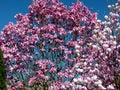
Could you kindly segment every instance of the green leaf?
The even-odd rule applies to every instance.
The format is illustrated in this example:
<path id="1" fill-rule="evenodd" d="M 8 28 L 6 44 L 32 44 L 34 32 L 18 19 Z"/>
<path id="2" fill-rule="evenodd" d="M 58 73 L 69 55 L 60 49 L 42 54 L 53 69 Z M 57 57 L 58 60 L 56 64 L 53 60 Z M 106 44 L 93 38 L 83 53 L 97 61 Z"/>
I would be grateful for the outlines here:
<path id="1" fill-rule="evenodd" d="M 4 62 L 3 55 L 1 49 L 0 50 L 0 90 L 7 90 L 6 85 L 6 72 Z"/>

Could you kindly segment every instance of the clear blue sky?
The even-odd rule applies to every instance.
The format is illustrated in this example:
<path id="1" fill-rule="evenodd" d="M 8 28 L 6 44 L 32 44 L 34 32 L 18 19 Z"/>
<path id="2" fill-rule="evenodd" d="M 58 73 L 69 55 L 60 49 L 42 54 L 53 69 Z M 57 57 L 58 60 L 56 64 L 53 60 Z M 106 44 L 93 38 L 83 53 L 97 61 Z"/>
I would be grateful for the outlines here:
<path id="1" fill-rule="evenodd" d="M 2 30 L 5 25 L 9 23 L 7 22 L 13 21 L 11 22 L 15 22 L 14 16 L 18 13 L 20 13 L 24 14 L 30 11 L 28 11 L 28 7 L 31 3 L 31 0 L 1 0 L 0 5 L 0 30 Z M 109 4 L 113 4 L 117 2 L 117 0 L 79 0 L 82 1 L 88 8 L 93 10 L 93 12 L 97 12 L 99 13 L 98 18 L 103 20 L 103 15 L 108 14 L 107 5 Z M 69 6 L 73 3 L 77 1 L 75 0 L 59 0 L 62 2 L 66 5 Z"/>

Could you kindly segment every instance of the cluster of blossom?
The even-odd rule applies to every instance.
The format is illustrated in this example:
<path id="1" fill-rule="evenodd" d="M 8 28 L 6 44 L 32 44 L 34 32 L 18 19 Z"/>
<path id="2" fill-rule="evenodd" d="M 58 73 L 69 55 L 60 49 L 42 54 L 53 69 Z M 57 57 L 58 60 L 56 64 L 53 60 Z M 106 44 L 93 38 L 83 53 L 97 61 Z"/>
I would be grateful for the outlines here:
<path id="1" fill-rule="evenodd" d="M 82 90 L 88 90 L 90 89 L 95 90 L 116 90 L 120 88 L 120 52 L 120 25 L 119 21 L 120 7 L 120 1 L 118 0 L 118 3 L 115 3 L 115 5 L 108 5 L 108 9 L 112 11 L 109 14 L 109 16 L 105 15 L 105 21 L 103 22 L 99 20 L 97 21 L 99 22 L 101 26 L 98 25 L 93 31 L 93 35 L 91 39 L 94 41 L 92 42 L 90 42 L 89 45 L 92 49 L 92 60 L 94 61 L 89 63 L 92 65 L 88 65 L 88 63 L 86 63 L 89 59 L 87 58 L 88 60 L 84 62 L 81 62 L 78 64 L 77 65 L 76 71 L 82 72 L 83 74 L 83 76 L 81 76 L 76 79 L 76 78 L 73 80 L 75 84 L 75 86 L 73 87 L 80 88 L 85 88 Z M 82 45 L 76 46 L 76 51 L 77 51 L 79 55 L 79 51 L 80 52 L 78 48 Z M 87 68 L 88 72 L 86 74 L 84 73 L 86 69 L 84 69 L 85 66 L 87 66 Z M 82 66 L 83 64 L 83 67 Z"/>
<path id="2" fill-rule="evenodd" d="M 30 13 L 23 15 L 19 14 L 15 17 L 18 20 L 16 24 L 10 23 L 6 26 L 0 36 L 2 41 L 1 49 L 3 50 L 3 54 L 5 59 L 5 63 L 7 68 L 7 82 L 9 86 L 8 89 L 11 90 L 18 90 L 19 88 L 28 87 L 32 89 L 34 87 L 35 90 L 40 86 L 43 90 L 113 90 L 119 88 L 119 84 L 118 79 L 119 79 L 120 63 L 119 55 L 120 49 L 119 44 L 120 40 L 119 33 L 120 26 L 119 21 L 119 7 L 120 3 L 119 2 L 114 5 L 108 7 L 109 9 L 113 9 L 114 13 L 110 11 L 110 16 L 105 16 L 106 21 L 104 23 L 97 19 L 97 15 L 91 13 L 86 6 L 85 6 L 79 1 L 75 4 L 73 4 L 69 9 L 57 0 L 33 0 L 33 4 L 29 6 Z M 16 78 L 16 83 L 13 82 Z"/>

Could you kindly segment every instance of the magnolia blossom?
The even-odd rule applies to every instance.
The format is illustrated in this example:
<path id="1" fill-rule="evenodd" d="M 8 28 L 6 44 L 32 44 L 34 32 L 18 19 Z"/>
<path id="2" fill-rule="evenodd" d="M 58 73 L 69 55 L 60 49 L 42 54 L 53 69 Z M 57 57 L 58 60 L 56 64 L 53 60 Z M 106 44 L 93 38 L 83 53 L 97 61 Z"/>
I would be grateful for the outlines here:
<path id="1" fill-rule="evenodd" d="M 104 17 L 107 21 L 108 17 L 106 14 Z M 108 6 L 109 8 L 111 7 L 109 6 Z"/>
<path id="2" fill-rule="evenodd" d="M 107 88 L 107 89 L 114 90 L 115 89 L 113 85 L 109 85 Z"/>

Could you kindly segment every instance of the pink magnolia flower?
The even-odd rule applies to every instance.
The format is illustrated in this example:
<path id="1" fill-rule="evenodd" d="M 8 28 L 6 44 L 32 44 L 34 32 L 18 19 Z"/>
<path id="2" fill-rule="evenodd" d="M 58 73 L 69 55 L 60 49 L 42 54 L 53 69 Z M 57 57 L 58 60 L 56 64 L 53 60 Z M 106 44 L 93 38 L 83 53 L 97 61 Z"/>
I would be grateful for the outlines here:
<path id="1" fill-rule="evenodd" d="M 36 78 L 37 77 L 32 77 L 31 79 L 30 77 L 28 84 L 30 85 L 35 82 Z"/>

